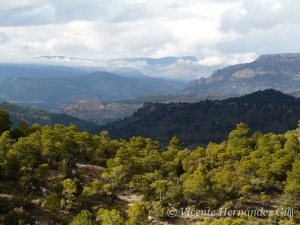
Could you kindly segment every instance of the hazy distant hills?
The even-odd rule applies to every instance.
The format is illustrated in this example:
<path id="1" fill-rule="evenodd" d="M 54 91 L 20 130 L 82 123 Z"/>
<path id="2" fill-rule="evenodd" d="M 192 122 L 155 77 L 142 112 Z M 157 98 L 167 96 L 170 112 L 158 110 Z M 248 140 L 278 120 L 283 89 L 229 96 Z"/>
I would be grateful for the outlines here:
<path id="1" fill-rule="evenodd" d="M 203 145 L 208 144 L 208 140 L 217 142 L 225 139 L 230 131 L 234 129 L 237 123 L 244 122 L 249 125 L 252 131 L 256 131 L 282 133 L 290 129 L 295 129 L 299 120 L 300 104 L 300 100 L 290 96 L 274 90 L 265 90 L 241 97 L 220 101 L 216 100 L 214 101 L 207 100 L 191 104 L 187 103 L 171 103 L 167 104 L 151 103 L 147 103 L 132 116 L 117 122 L 104 126 L 99 130 L 108 130 L 114 138 L 123 138 L 127 139 L 133 136 L 139 135 L 152 138 L 166 144 L 171 137 L 176 135 L 181 138 L 186 145 Z"/>
<path id="2" fill-rule="evenodd" d="M 106 71 L 110 71 L 114 73 L 122 75 L 122 71 L 126 70 L 134 73 L 137 71 L 142 74 L 147 76 L 163 78 L 182 80 L 188 81 L 198 77 L 207 76 L 219 67 L 213 66 L 204 66 L 199 63 L 199 58 L 192 56 L 183 56 L 181 57 L 174 57 L 152 58 L 125 58 L 110 60 L 108 68 L 102 68 Z"/>
<path id="3" fill-rule="evenodd" d="M 63 66 L 43 65 L 32 65 L 0 64 L 0 100 L 42 109 L 54 112 L 63 112 L 68 105 L 84 103 L 98 104 L 110 102 L 116 102 L 140 104 L 147 102 L 195 102 L 205 99 L 221 99 L 243 95 L 254 91 L 272 88 L 296 96 L 300 96 L 300 54 L 286 54 L 263 55 L 253 62 L 231 66 L 217 70 L 209 77 L 191 81 L 188 85 L 184 82 L 178 81 L 180 78 L 185 79 L 189 77 L 200 77 L 208 73 L 213 67 L 200 66 L 198 58 L 192 56 L 156 58 L 127 58 L 110 60 L 102 72 L 95 72 L 96 68 L 75 68 Z M 75 61 L 82 60 L 89 61 L 89 59 L 67 58 L 63 56 L 43 56 L 42 60 L 71 60 Z M 73 114 L 83 118 L 81 112 Z M 95 122 L 98 118 L 89 118 Z M 177 81 L 173 80 L 167 78 L 177 78 Z M 98 112 L 97 116 L 103 117 Z"/>
<path id="4" fill-rule="evenodd" d="M 106 72 L 96 72 L 88 74 L 60 78 L 56 77 L 42 78 L 31 78 L 15 77 L 6 79 L 0 83 L 0 97 L 8 101 L 34 106 L 52 111 L 54 110 L 58 111 L 63 108 L 64 105 L 76 102 L 105 102 L 131 98 L 142 96 L 147 94 L 160 93 L 170 93 L 180 91 L 184 86 L 184 84 L 180 82 L 164 80 L 153 78 L 147 78 L 125 77 Z"/>
<path id="5" fill-rule="evenodd" d="M 5 79 L 17 77 L 30 78 L 46 78 L 53 77 L 58 78 L 67 77 L 86 74 L 88 70 L 75 68 L 64 66 L 47 65 L 27 64 L 6 64 L 0 63 L 0 81 Z"/>
<path id="6" fill-rule="evenodd" d="M 295 91 L 300 89 L 300 54 L 296 53 L 285 54 L 261 55 L 256 61 L 250 63 L 231 66 L 216 71 L 209 77 L 191 81 L 186 91 L 197 92 L 206 91 L 215 91 L 230 95 L 240 95 L 250 93 L 254 91 L 272 88 L 286 93 Z"/>
<path id="7" fill-rule="evenodd" d="M 65 63 L 73 65 L 80 64 L 80 63 L 87 64 L 94 67 L 94 71 L 105 71 L 119 75 L 129 77 L 146 77 L 144 76 L 159 78 L 175 79 L 178 80 L 189 81 L 196 78 L 210 75 L 213 71 L 219 68 L 218 66 L 214 66 L 202 65 L 198 61 L 202 59 L 194 56 L 168 57 L 158 58 L 149 58 L 145 57 L 131 58 L 121 58 L 102 61 L 95 60 L 91 59 L 77 58 L 62 56 L 42 56 L 34 58 L 38 61 L 43 60 L 42 62 L 48 61 L 52 61 L 56 63 Z"/>

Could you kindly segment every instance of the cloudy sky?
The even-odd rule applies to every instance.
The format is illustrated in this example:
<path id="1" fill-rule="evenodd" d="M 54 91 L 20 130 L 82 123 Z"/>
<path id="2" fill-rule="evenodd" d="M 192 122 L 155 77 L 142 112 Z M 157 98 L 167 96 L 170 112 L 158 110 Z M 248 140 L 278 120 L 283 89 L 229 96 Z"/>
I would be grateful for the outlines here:
<path id="1" fill-rule="evenodd" d="M 157 57 L 190 55 L 199 57 L 199 64 L 213 66 L 211 65 L 231 64 L 251 61 L 261 54 L 269 53 L 300 52 L 300 16 L 299 12 L 300 0 L 11 0 L 0 2 L 0 62 L 28 62 L 36 56 L 47 55 L 61 55 L 70 57 L 90 59 L 99 62 L 106 59 L 136 57 Z"/>

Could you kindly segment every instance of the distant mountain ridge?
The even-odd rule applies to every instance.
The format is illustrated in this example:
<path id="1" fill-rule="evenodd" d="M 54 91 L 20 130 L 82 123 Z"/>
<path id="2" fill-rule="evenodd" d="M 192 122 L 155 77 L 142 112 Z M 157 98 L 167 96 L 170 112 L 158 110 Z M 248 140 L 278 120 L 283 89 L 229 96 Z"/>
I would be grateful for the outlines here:
<path id="1" fill-rule="evenodd" d="M 228 102 L 232 101 L 243 102 L 297 102 L 300 100 L 292 96 L 288 95 L 276 90 L 271 89 L 267 89 L 262 91 L 260 90 L 256 92 L 252 93 L 239 97 L 234 98 L 230 98 L 223 101 L 228 101 Z"/>
<path id="2" fill-rule="evenodd" d="M 296 96 L 300 96 L 300 53 L 286 53 L 282 54 L 263 55 L 251 63 L 239 64 L 217 70 L 209 77 L 191 81 L 188 86 L 183 82 L 166 79 L 166 77 L 200 77 L 206 69 L 211 71 L 212 67 L 201 67 L 198 58 L 191 56 L 156 58 L 126 58 L 109 61 L 107 70 L 92 72 L 94 68 L 84 68 L 80 69 L 71 67 L 44 65 L 26 65 L 0 64 L 0 100 L 12 102 L 16 104 L 38 108 L 54 112 L 62 112 L 67 105 L 81 103 L 98 103 L 117 102 L 130 99 L 129 102 L 140 102 L 148 99 L 152 102 L 194 102 L 205 99 L 222 99 L 244 95 L 258 90 L 273 89 Z M 42 56 L 46 60 L 65 60 L 66 56 Z M 164 77 L 164 78 L 153 78 L 152 75 Z"/>
<path id="3" fill-rule="evenodd" d="M 187 82 L 191 79 L 197 78 L 199 76 L 206 76 L 212 73 L 212 72 L 219 67 L 213 66 L 208 66 L 199 64 L 198 61 L 201 59 L 194 56 L 171 56 L 159 58 L 142 57 L 130 58 L 119 58 L 107 60 L 101 60 L 85 58 L 72 57 L 68 56 L 51 55 L 49 56 L 40 56 L 34 57 L 37 62 L 40 61 L 44 63 L 47 61 L 51 62 L 50 61 L 61 64 L 66 64 L 78 66 L 78 64 L 89 66 L 91 70 L 96 71 L 105 71 L 124 76 L 129 77 L 137 77 L 146 76 L 158 78 L 164 78 L 183 81 Z"/>
<path id="4" fill-rule="evenodd" d="M 45 78 L 54 77 L 58 78 L 67 77 L 86 74 L 88 72 L 84 69 L 80 69 L 71 67 L 63 66 L 48 65 L 26 64 L 8 64 L 0 63 L 0 81 L 3 80 L 11 78 L 21 77 L 26 78 Z"/>
<path id="5" fill-rule="evenodd" d="M 107 68 L 102 68 L 106 71 L 112 71 L 117 74 L 119 74 L 118 71 L 128 70 L 128 71 L 132 70 L 133 72 L 138 71 L 144 75 L 153 77 L 162 78 L 173 79 L 185 81 L 201 76 L 206 76 L 212 72 L 219 67 L 213 66 L 204 66 L 199 63 L 199 59 L 194 56 L 183 56 L 179 57 L 174 57 L 152 58 L 141 57 L 139 58 L 126 58 L 114 59 L 109 62 Z"/>
<path id="6" fill-rule="evenodd" d="M 190 82 L 186 91 L 198 92 L 199 91 L 219 91 L 231 95 L 241 95 L 250 93 L 254 91 L 272 88 L 284 92 L 291 92 L 300 89 L 300 53 L 285 53 L 281 54 L 263 55 L 251 63 L 241 64 L 231 66 L 215 71 L 210 77 L 197 79 Z"/>
<path id="7" fill-rule="evenodd" d="M 132 116 L 124 119 L 120 121 L 102 126 L 97 132 L 101 130 L 108 130 L 114 138 L 122 138 L 126 139 L 138 135 L 152 138 L 166 144 L 171 137 L 177 136 L 187 145 L 207 145 L 209 141 L 218 142 L 227 138 L 230 131 L 234 129 L 236 124 L 242 122 L 246 123 L 251 128 L 252 132 L 259 130 L 265 133 L 271 132 L 280 133 L 296 128 L 299 120 L 300 104 L 300 100 L 290 96 L 274 90 L 265 90 L 238 98 L 234 98 L 220 101 L 218 100 L 213 101 L 209 100 L 193 103 L 171 103 L 167 104 L 151 103 L 147 103 Z"/>
<path id="8" fill-rule="evenodd" d="M 96 103 L 113 101 L 138 97 L 148 94 L 159 93 L 169 93 L 176 92 L 183 88 L 184 84 L 179 82 L 163 80 L 155 78 L 148 78 L 125 77 L 102 71 L 87 74 L 68 77 L 57 78 L 51 77 L 35 78 L 13 77 L 0 82 L 0 98 L 20 104 L 26 104 L 32 107 L 36 107 L 51 111 L 62 111 L 65 105 L 83 101 L 88 102 Z"/>

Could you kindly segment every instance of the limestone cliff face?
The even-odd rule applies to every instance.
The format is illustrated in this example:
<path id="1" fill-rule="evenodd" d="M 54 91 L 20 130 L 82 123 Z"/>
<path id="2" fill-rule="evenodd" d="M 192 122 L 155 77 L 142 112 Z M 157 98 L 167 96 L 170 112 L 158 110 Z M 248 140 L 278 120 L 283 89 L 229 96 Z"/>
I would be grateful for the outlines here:
<path id="1" fill-rule="evenodd" d="M 241 64 L 231 66 L 215 71 L 210 77 L 197 79 L 190 82 L 186 91 L 222 91 L 223 93 L 242 94 L 246 94 L 258 90 L 273 88 L 284 92 L 288 92 L 300 89 L 300 53 L 285 53 L 281 54 L 263 55 L 251 63 Z"/>
<path id="2" fill-rule="evenodd" d="M 81 102 L 83 103 L 76 103 L 65 106 L 64 111 L 78 110 L 81 111 L 92 111 L 101 110 L 105 108 L 105 105 L 102 103 L 97 104 L 87 103 Z"/>
<path id="3" fill-rule="evenodd" d="M 79 103 L 76 103 L 65 106 L 64 111 L 66 114 L 71 115 L 78 118 L 96 123 L 101 125 L 104 124 L 118 120 L 131 115 L 140 108 L 142 107 L 142 105 L 136 104 L 109 103 L 88 103 L 83 102 Z"/>
<path id="4" fill-rule="evenodd" d="M 268 64 L 269 63 L 291 63 L 300 62 L 300 53 L 283 53 L 281 54 L 266 54 L 262 55 L 256 60 L 254 62 L 264 63 Z"/>

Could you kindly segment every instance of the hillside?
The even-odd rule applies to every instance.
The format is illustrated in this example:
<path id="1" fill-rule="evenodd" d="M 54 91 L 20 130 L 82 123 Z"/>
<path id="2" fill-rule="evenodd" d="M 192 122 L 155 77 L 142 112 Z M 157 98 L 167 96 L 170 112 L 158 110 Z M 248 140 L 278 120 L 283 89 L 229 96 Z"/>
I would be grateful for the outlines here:
<path id="1" fill-rule="evenodd" d="M 118 103 L 129 104 L 141 104 L 149 102 L 158 103 L 172 103 L 170 102 L 176 103 L 181 102 L 188 102 L 192 103 L 205 100 L 208 99 L 212 100 L 216 100 L 227 99 L 226 95 L 221 94 L 221 93 L 214 92 L 188 93 L 182 93 L 178 92 L 180 93 L 164 94 L 158 94 L 146 95 L 141 97 L 123 100 L 117 101 Z"/>
<path id="2" fill-rule="evenodd" d="M 267 89 L 262 91 L 260 90 L 253 93 L 248 94 L 240 97 L 232 98 L 227 99 L 226 101 L 230 102 L 234 101 L 239 102 L 258 102 L 256 103 L 263 102 L 293 102 L 300 101 L 293 96 L 288 95 L 276 90 L 271 89 Z"/>
<path id="3" fill-rule="evenodd" d="M 186 91 L 197 92 L 208 91 L 218 91 L 224 94 L 231 95 L 242 95 L 250 93 L 254 91 L 268 89 L 272 88 L 287 93 L 299 90 L 300 86 L 300 54 L 296 53 L 287 53 L 285 54 L 262 55 L 256 60 L 250 63 L 234 65 L 215 71 L 210 77 L 194 80 L 190 82 Z"/>
<path id="4" fill-rule="evenodd" d="M 135 111 L 142 107 L 145 102 L 161 103 L 180 102 L 190 102 L 192 103 L 207 99 L 226 99 L 226 96 L 216 93 L 197 93 L 193 94 L 183 93 L 178 93 L 176 94 L 160 94 L 146 95 L 141 97 L 124 100 L 108 103 L 92 103 L 82 102 L 69 104 L 64 106 L 63 113 L 67 114 L 80 119 L 87 121 L 93 122 L 97 124 L 102 125 L 122 119 L 133 115 Z"/>
<path id="5" fill-rule="evenodd" d="M 164 148 L 161 143 L 149 138 L 131 137 L 129 141 L 111 139 L 107 131 L 94 135 L 87 132 L 80 132 L 73 126 L 36 127 L 23 134 L 22 138 L 13 138 L 7 121 L 8 114 L 2 110 L 0 116 L 0 131 L 0 224 L 7 225 L 59 225 L 206 225 L 265 225 L 269 224 L 284 225 L 296 225 L 300 223 L 299 182 L 300 158 L 299 128 L 280 134 L 250 134 L 248 125 L 240 122 L 220 144 L 211 142 L 207 147 L 196 146 L 192 149 L 185 148 L 179 139 L 175 137 L 169 140 L 169 144 Z M 199 129 L 198 136 L 206 135 Z"/>
<path id="6" fill-rule="evenodd" d="M 13 127 L 16 127 L 22 120 L 27 121 L 28 125 L 32 125 L 35 123 L 39 124 L 41 126 L 48 125 L 53 126 L 56 124 L 68 125 L 72 123 L 77 125 L 78 129 L 82 131 L 90 131 L 93 129 L 95 129 L 96 125 L 90 122 L 85 121 L 65 114 L 61 114 L 51 113 L 41 110 L 32 109 L 30 108 L 26 108 L 14 105 L 7 102 L 1 102 L 0 105 L 0 109 L 2 109 L 6 111 L 10 114 L 10 118 L 12 122 Z"/>
<path id="7" fill-rule="evenodd" d="M 190 104 L 188 103 L 171 103 L 167 104 L 151 103 L 147 103 L 132 116 L 111 124 L 102 127 L 98 130 L 108 130 L 114 138 L 123 138 L 127 139 L 133 136 L 139 135 L 152 138 L 166 144 L 169 139 L 176 135 L 182 140 L 185 145 L 207 145 L 209 141 L 219 142 L 227 137 L 229 133 L 235 126 L 238 122 L 244 122 L 252 128 L 251 132 L 259 130 L 264 133 L 272 132 L 277 133 L 281 133 L 291 129 L 295 129 L 299 119 L 300 101 L 297 99 L 274 90 L 265 90 L 241 97 L 221 101 L 217 100 L 208 100 Z"/>

